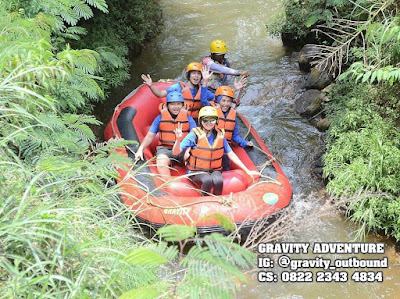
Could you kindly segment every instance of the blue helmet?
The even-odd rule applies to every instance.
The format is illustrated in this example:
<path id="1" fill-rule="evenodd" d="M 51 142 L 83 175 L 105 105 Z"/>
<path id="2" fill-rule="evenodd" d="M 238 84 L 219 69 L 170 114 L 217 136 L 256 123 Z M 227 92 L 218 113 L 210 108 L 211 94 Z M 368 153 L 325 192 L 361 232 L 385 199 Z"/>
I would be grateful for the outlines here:
<path id="1" fill-rule="evenodd" d="M 178 91 L 172 91 L 167 94 L 166 101 L 167 103 L 174 102 L 180 102 L 184 103 L 184 99 L 182 93 Z"/>

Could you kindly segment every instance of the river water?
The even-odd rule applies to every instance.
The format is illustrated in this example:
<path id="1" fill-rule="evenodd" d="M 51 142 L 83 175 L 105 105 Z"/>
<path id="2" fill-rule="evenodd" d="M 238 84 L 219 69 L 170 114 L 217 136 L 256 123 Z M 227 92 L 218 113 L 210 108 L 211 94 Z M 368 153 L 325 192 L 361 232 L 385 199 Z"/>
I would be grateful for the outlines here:
<path id="1" fill-rule="evenodd" d="M 145 47 L 141 55 L 132 62 L 131 79 L 122 87 L 112 92 L 109 101 L 96 109 L 96 113 L 105 123 L 111 115 L 114 107 L 132 90 L 142 83 L 140 73 L 150 74 L 155 82 L 160 79 L 180 79 L 187 64 L 193 61 L 200 61 L 202 57 L 209 54 L 209 43 L 214 39 L 220 38 L 227 42 L 229 52 L 226 56 L 232 64 L 233 68 L 251 71 L 247 86 L 243 92 L 239 111 L 250 121 L 269 148 L 273 155 L 277 157 L 283 170 L 293 185 L 293 205 L 305 208 L 311 203 L 306 198 L 321 196 L 324 192 L 324 187 L 320 180 L 313 177 L 310 170 L 315 154 L 323 148 L 323 134 L 319 132 L 295 112 L 294 102 L 302 91 L 305 75 L 298 70 L 296 53 L 282 46 L 280 39 L 268 36 L 264 25 L 283 9 L 281 1 L 277 0 L 254 1 L 250 0 L 207 0 L 162 0 L 165 24 L 161 34 Z M 375 236 L 367 236 L 367 242 L 385 242 L 385 255 L 352 255 L 361 258 L 380 259 L 384 256 L 388 257 L 388 268 L 383 270 L 384 281 L 380 283 L 356 283 L 349 278 L 347 282 L 313 283 L 284 283 L 280 280 L 275 283 L 258 282 L 255 271 L 248 275 L 249 281 L 238 294 L 237 298 L 329 298 L 333 297 L 348 298 L 366 297 L 379 298 L 398 298 L 400 293 L 400 259 L 395 253 L 394 246 L 391 242 Z M 356 227 L 336 212 L 330 215 L 313 220 L 312 227 L 301 232 L 291 233 L 284 238 L 284 242 L 354 242 L 353 233 Z M 330 259 L 350 257 L 331 254 L 321 254 L 322 258 Z M 276 266 L 270 270 L 278 274 L 283 270 Z M 314 258 L 316 255 L 308 254 L 301 258 Z"/>

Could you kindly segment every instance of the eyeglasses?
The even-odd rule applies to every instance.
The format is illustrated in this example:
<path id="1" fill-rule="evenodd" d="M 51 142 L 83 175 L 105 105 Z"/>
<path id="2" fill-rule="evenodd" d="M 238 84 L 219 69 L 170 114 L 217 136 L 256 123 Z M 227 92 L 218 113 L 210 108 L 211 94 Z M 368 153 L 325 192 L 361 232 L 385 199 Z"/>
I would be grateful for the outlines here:
<path id="1" fill-rule="evenodd" d="M 204 123 L 211 122 L 212 123 L 216 123 L 217 119 L 215 118 L 202 118 L 202 120 Z"/>

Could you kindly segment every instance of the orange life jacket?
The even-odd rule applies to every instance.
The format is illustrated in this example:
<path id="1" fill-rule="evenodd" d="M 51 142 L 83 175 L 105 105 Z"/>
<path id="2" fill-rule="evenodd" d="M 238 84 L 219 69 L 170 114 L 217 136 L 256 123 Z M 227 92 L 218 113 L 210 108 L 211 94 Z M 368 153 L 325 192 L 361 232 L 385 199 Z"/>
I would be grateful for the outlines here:
<path id="1" fill-rule="evenodd" d="M 235 123 L 236 117 L 236 110 L 232 108 L 231 107 L 226 117 L 225 116 L 220 106 L 216 105 L 215 107 L 217 111 L 218 115 L 218 122 L 216 127 L 220 129 L 224 129 L 225 133 L 225 137 L 229 143 L 230 142 L 232 141 L 232 135 L 235 127 L 236 121 Z"/>
<path id="2" fill-rule="evenodd" d="M 193 129 L 197 137 L 197 145 L 195 149 L 191 149 L 189 160 L 187 166 L 188 169 L 192 171 L 202 171 L 211 172 L 215 170 L 222 170 L 222 159 L 224 152 L 224 134 L 223 130 L 216 129 L 217 135 L 212 145 L 209 144 L 206 134 L 199 126 Z"/>
<path id="3" fill-rule="evenodd" d="M 179 82 L 182 90 L 182 94 L 184 98 L 184 102 L 188 107 L 188 114 L 193 118 L 197 119 L 200 108 L 202 107 L 200 97 L 201 92 L 201 88 L 199 87 L 198 91 L 194 98 L 193 97 L 189 87 L 186 83 L 182 82 Z"/>
<path id="4" fill-rule="evenodd" d="M 159 144 L 164 146 L 173 147 L 176 140 L 175 132 L 174 131 L 177 127 L 179 122 L 182 124 L 182 128 L 183 138 L 189 133 L 189 129 L 190 127 L 188 119 L 188 113 L 186 107 L 182 107 L 179 113 L 175 119 L 173 119 L 168 109 L 166 104 L 162 103 L 160 106 L 161 110 L 161 120 L 159 126 Z"/>

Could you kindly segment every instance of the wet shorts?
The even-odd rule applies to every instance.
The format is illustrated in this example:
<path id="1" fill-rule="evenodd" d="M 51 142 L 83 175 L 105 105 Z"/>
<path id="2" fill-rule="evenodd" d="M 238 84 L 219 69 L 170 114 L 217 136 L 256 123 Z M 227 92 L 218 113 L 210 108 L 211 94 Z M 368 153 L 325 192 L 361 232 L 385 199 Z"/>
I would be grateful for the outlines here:
<path id="1" fill-rule="evenodd" d="M 164 154 L 165 155 L 170 159 L 172 163 L 183 163 L 184 153 L 184 151 L 177 155 L 173 155 L 171 147 L 161 146 L 157 146 L 156 149 L 156 155 Z"/>

